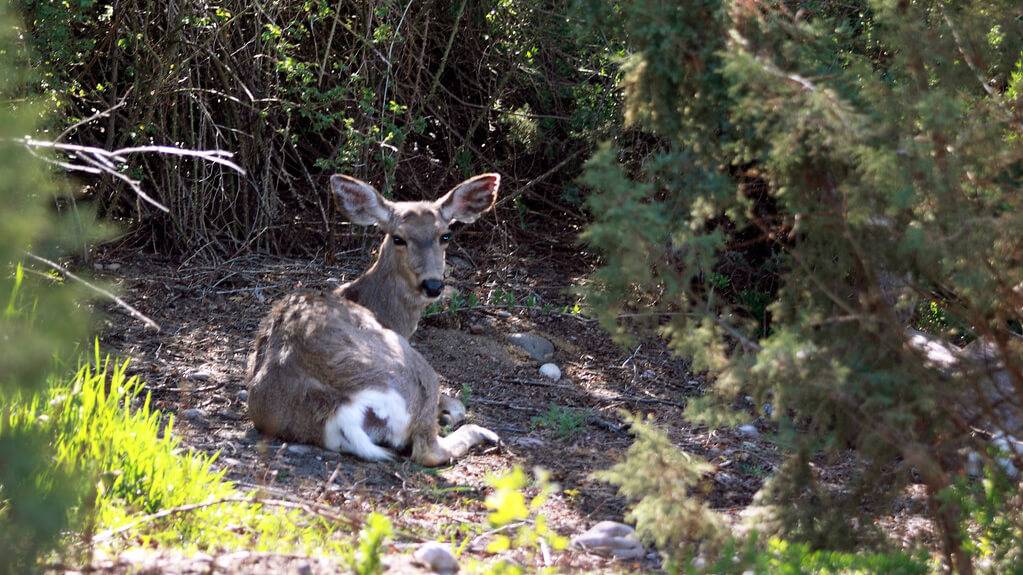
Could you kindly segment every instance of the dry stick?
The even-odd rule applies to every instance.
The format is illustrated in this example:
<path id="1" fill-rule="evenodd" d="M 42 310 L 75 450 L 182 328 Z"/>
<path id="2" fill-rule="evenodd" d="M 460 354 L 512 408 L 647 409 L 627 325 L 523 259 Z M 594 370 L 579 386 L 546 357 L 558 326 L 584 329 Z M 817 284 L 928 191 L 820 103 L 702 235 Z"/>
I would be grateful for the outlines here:
<path id="1" fill-rule="evenodd" d="M 446 67 L 449 55 L 459 28 L 460 22 L 463 16 L 466 6 L 467 0 L 462 0 L 459 6 L 455 19 L 453 27 L 436 73 L 432 81 L 427 95 L 424 101 L 428 104 L 434 95 L 442 74 Z"/>
<path id="2" fill-rule="evenodd" d="M 128 94 L 125 94 L 118 103 L 103 111 L 98 112 L 87 118 L 73 124 L 67 128 L 56 137 L 53 141 L 60 141 L 71 132 L 84 125 L 101 118 L 108 116 L 114 111 L 124 106 Z M 129 87 L 129 92 L 130 94 L 131 87 Z"/>
<path id="3" fill-rule="evenodd" d="M 335 10 L 335 16 L 329 33 L 324 52 L 324 56 L 321 62 L 320 69 L 317 81 L 317 85 L 322 85 L 322 79 L 325 72 L 327 61 L 328 60 L 332 43 L 340 17 L 340 14 L 343 0 L 338 0 Z"/>
<path id="4" fill-rule="evenodd" d="M 59 271 L 67 277 L 84 285 L 94 291 L 110 299 L 133 316 L 140 320 L 148 326 L 157 331 L 161 329 L 157 323 L 137 310 L 119 297 L 107 290 L 93 284 L 71 272 L 67 269 L 56 262 L 29 252 L 23 252 L 29 257 L 47 265 Z"/>
<path id="5" fill-rule="evenodd" d="M 561 169 L 580 155 L 583 150 L 578 150 L 569 155 L 553 167 L 525 184 L 516 188 L 512 193 L 504 195 L 496 204 L 495 207 L 499 207 L 523 193 L 540 182 L 546 179 Z"/>
<path id="6" fill-rule="evenodd" d="M 217 505 L 229 503 L 243 503 L 263 505 L 303 511 L 323 518 L 352 526 L 358 525 L 358 521 L 354 518 L 338 514 L 323 508 L 323 506 L 278 499 L 269 499 L 254 497 L 233 496 L 208 501 L 200 503 L 188 504 L 162 510 L 152 514 L 144 516 L 121 527 L 103 532 L 91 539 L 90 543 L 94 545 L 106 541 L 140 526 L 172 515 L 189 512 Z"/>
<path id="7" fill-rule="evenodd" d="M 140 153 L 156 153 L 198 158 L 228 167 L 243 175 L 246 171 L 231 161 L 232 153 L 220 150 L 190 150 L 167 146 L 142 146 L 109 150 L 94 147 L 62 143 L 55 141 L 38 140 L 27 137 L 19 141 L 34 155 L 34 149 L 46 148 L 58 150 L 70 154 L 83 161 L 88 165 L 77 164 L 46 158 L 44 160 L 68 170 L 86 172 L 96 174 L 106 173 L 125 182 L 140 198 L 162 211 L 169 213 L 169 209 L 145 193 L 141 188 L 139 182 L 118 171 L 118 165 L 126 162 L 125 156 Z M 98 115 L 91 119 L 102 117 Z"/>

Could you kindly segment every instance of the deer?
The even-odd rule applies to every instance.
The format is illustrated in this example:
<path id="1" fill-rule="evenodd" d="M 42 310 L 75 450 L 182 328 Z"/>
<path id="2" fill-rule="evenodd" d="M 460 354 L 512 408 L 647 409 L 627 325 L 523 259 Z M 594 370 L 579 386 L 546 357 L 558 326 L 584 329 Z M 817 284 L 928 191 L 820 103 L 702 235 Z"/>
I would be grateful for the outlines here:
<path id="1" fill-rule="evenodd" d="M 440 392 L 439 377 L 426 359 L 409 344 L 425 308 L 440 297 L 444 289 L 445 256 L 453 222 L 471 223 L 495 205 L 501 175 L 489 173 L 468 178 L 435 201 L 389 201 L 369 183 L 339 173 L 330 177 L 330 185 L 348 219 L 356 225 L 378 226 L 385 234 L 374 262 L 361 276 L 332 290 L 300 290 L 288 295 L 274 305 L 257 330 L 247 364 L 248 414 L 258 431 L 285 441 L 316 445 L 331 451 L 348 453 L 368 461 L 392 461 L 396 452 L 409 453 L 413 461 L 428 468 L 452 463 L 480 444 L 500 444 L 499 435 L 479 425 L 465 424 L 441 438 L 440 424 L 454 426 L 465 421 L 466 409 L 460 401 Z"/>

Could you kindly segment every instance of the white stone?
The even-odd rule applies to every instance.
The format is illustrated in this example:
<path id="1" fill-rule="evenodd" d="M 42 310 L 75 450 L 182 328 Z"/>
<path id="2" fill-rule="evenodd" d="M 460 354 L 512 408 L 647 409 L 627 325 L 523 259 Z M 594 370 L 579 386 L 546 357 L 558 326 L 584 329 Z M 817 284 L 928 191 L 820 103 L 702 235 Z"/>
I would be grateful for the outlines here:
<path id="1" fill-rule="evenodd" d="M 754 438 L 759 436 L 760 434 L 759 430 L 754 425 L 750 424 L 744 424 L 737 427 L 737 431 L 742 435 L 748 437 Z"/>
<path id="2" fill-rule="evenodd" d="M 432 541 L 422 544 L 413 554 L 413 558 L 416 563 L 428 568 L 434 573 L 447 574 L 457 573 L 459 570 L 459 564 L 451 552 L 448 546 L 438 542 Z"/>
<path id="3" fill-rule="evenodd" d="M 200 382 L 204 381 L 208 381 L 214 374 L 209 370 L 204 368 L 200 368 L 187 372 L 184 376 L 186 380 Z"/>
<path id="4" fill-rule="evenodd" d="M 539 369 L 539 374 L 546 378 L 556 382 L 561 379 L 561 371 L 559 367 L 552 363 L 545 363 Z"/>
<path id="5" fill-rule="evenodd" d="M 307 445 L 299 444 L 289 444 L 287 449 L 290 453 L 298 455 L 303 455 L 308 453 L 311 451 L 311 447 Z"/>
<path id="6" fill-rule="evenodd" d="M 571 542 L 573 547 L 600 555 L 622 559 L 639 559 L 645 556 L 645 549 L 636 536 L 633 527 L 618 522 L 610 521 L 601 521 L 584 533 L 572 538 Z"/>

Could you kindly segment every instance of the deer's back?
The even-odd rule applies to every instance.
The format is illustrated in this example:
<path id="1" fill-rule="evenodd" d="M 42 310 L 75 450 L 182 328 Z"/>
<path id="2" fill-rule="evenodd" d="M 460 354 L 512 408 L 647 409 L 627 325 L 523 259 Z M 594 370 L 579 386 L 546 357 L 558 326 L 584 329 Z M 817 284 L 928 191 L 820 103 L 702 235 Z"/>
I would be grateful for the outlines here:
<path id="1" fill-rule="evenodd" d="M 308 420 L 309 434 L 318 438 L 322 432 L 322 423 L 334 410 L 358 392 L 369 389 L 397 391 L 402 397 L 412 415 L 414 428 L 435 420 L 438 391 L 437 375 L 423 357 L 413 349 L 405 338 L 380 324 L 370 310 L 335 293 L 304 291 L 291 294 L 275 305 L 260 326 L 248 366 L 249 405 L 250 417 L 263 431 L 276 432 L 301 426 L 299 420 Z M 311 437 L 301 437 L 305 432 L 292 434 L 291 440 L 313 442 Z"/>

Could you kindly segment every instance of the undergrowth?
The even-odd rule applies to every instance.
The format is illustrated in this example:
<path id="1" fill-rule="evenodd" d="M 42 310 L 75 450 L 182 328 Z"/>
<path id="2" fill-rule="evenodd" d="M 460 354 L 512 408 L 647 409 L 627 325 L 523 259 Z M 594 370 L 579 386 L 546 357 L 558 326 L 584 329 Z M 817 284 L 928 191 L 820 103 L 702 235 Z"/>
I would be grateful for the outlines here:
<path id="1" fill-rule="evenodd" d="M 81 539 L 115 551 L 138 544 L 144 547 L 172 546 L 185 552 L 239 549 L 352 557 L 354 552 L 348 536 L 351 526 L 303 511 L 267 507 L 251 493 L 241 492 L 212 466 L 217 457 L 183 449 L 173 430 L 173 418 L 155 410 L 138 377 L 126 375 L 127 363 L 101 358 L 97 347 L 94 363 L 81 366 L 70 378 L 53 378 L 48 391 L 32 396 L 16 397 L 9 403 L 6 418 L 0 422 L 0 437 L 35 431 L 53 438 L 54 464 L 38 470 L 34 482 L 45 490 L 61 477 L 70 475 L 94 477 L 93 486 L 72 509 L 84 527 Z M 193 508 L 186 507 L 211 502 L 208 506 Z"/>

